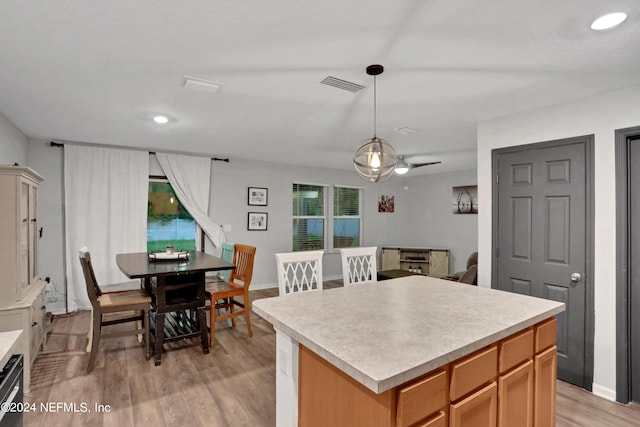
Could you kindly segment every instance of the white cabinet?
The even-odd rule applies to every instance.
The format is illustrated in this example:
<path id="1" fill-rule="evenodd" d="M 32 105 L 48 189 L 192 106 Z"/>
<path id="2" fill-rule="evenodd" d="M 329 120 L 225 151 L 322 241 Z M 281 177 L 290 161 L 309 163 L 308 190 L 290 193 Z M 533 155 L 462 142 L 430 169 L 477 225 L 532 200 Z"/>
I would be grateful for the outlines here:
<path id="1" fill-rule="evenodd" d="M 41 347 L 45 345 L 47 328 L 46 319 L 46 308 L 44 302 L 44 294 L 45 286 L 44 282 L 38 282 L 30 286 L 28 293 L 21 301 L 12 305 L 0 307 L 0 332 L 19 330 L 23 331 L 21 342 L 18 346 L 19 352 L 24 355 L 24 388 L 26 393 L 30 390 L 31 367 Z"/>
<path id="2" fill-rule="evenodd" d="M 443 277 L 449 275 L 449 262 L 448 249 L 436 248 L 414 247 L 382 247 L 382 266 L 381 270 L 390 270 L 397 269 L 416 272 L 435 277 Z"/>
<path id="3" fill-rule="evenodd" d="M 25 370 L 24 375 L 24 390 L 29 391 L 31 365 L 46 337 L 46 310 L 44 302 L 45 283 L 38 277 L 38 248 L 39 230 L 37 218 L 38 208 L 38 187 L 43 178 L 30 168 L 17 166 L 0 166 L 0 241 L 0 328 L 0 332 L 23 329 L 22 340 L 18 347 L 24 355 Z"/>
<path id="4" fill-rule="evenodd" d="M 30 286 L 39 281 L 38 272 L 38 229 L 37 214 L 38 186 L 43 178 L 35 172 L 27 167 L 12 166 L 0 166 L 0 173 L 0 232 L 0 270 L 2 274 L 0 281 L 0 305 L 7 305 L 22 300 L 29 290 Z"/>

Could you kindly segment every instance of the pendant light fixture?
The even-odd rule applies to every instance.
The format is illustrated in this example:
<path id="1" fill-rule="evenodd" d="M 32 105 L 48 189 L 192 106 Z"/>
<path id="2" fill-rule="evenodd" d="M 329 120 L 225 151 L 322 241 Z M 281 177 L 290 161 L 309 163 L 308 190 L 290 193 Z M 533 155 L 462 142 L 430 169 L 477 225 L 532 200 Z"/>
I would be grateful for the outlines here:
<path id="1" fill-rule="evenodd" d="M 371 182 L 379 182 L 387 179 L 393 174 L 397 159 L 395 150 L 388 142 L 376 136 L 376 76 L 380 75 L 384 70 L 383 65 L 371 65 L 366 68 L 366 74 L 374 76 L 374 128 L 373 137 L 365 141 L 356 151 L 353 160 L 355 169 L 361 177 Z"/>

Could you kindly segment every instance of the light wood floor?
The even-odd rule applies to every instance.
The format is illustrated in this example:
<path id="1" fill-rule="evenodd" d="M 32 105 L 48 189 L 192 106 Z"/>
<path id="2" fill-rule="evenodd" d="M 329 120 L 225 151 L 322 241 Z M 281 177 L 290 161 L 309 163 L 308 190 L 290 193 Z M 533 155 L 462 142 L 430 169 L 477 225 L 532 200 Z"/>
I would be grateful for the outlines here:
<path id="1" fill-rule="evenodd" d="M 54 318 L 46 349 L 38 356 L 33 366 L 31 393 L 25 396 L 25 402 L 37 404 L 36 412 L 24 414 L 24 426 L 113 426 L 117 427 L 140 426 L 275 426 L 275 335 L 271 325 L 256 315 L 252 316 L 254 338 L 247 337 L 245 325 L 241 319 L 234 330 L 219 322 L 216 334 L 216 345 L 208 355 L 203 354 L 198 342 L 189 340 L 165 345 L 161 366 L 154 366 L 153 360 L 145 361 L 143 346 L 132 336 L 102 340 L 93 373 L 85 374 L 88 354 L 84 352 L 89 321 L 89 311 Z M 557 423 L 559 427 L 587 426 L 640 427 L 640 405 L 622 405 L 605 400 L 563 382 L 558 382 L 557 403 Z M 40 404 L 49 402 L 75 404 L 78 413 L 62 409 L 58 413 L 41 411 Z M 277 295 L 277 290 L 252 291 L 252 299 Z M 96 412 L 95 404 L 110 405 L 109 412 Z M 335 287 L 337 283 L 327 283 L 325 287 Z M 83 412 L 82 402 L 89 411 Z"/>

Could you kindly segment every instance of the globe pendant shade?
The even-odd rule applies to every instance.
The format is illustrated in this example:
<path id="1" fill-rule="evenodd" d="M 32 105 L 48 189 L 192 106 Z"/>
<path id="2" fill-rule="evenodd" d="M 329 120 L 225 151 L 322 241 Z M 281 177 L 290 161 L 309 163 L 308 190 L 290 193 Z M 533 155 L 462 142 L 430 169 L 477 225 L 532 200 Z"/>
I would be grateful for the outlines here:
<path id="1" fill-rule="evenodd" d="M 397 156 L 395 151 L 389 143 L 380 138 L 375 137 L 368 140 L 356 150 L 353 161 L 355 169 L 361 177 L 371 182 L 378 182 L 386 180 L 393 174 L 396 163 Z"/>

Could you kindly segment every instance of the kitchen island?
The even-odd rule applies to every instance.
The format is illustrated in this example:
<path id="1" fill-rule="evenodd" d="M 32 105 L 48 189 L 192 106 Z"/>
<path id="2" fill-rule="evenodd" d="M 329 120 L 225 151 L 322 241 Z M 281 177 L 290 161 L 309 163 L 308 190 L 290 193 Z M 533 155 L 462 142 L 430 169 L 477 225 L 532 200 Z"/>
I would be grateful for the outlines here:
<path id="1" fill-rule="evenodd" d="M 538 421 L 542 426 L 555 415 L 555 315 L 565 310 L 562 303 L 461 284 L 425 276 L 411 276 L 372 284 L 293 294 L 253 302 L 253 310 L 275 326 L 276 334 L 276 418 L 278 426 L 349 425 L 377 426 L 426 425 L 496 425 L 496 421 L 525 418 Z"/>

